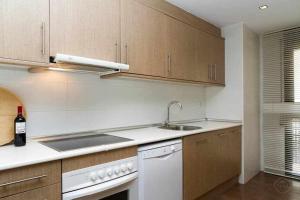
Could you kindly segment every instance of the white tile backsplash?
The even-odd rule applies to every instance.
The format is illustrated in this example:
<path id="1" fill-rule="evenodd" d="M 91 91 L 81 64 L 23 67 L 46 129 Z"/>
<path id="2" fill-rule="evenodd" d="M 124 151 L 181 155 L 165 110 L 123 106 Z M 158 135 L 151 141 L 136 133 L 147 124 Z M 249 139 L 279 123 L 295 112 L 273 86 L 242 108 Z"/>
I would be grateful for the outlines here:
<path id="1" fill-rule="evenodd" d="M 56 111 L 60 111 L 65 110 L 67 103 L 67 97 L 66 93 L 67 87 L 67 82 L 48 82 L 38 81 L 38 83 L 33 81 L 31 82 L 25 82 L 21 84 L 16 85 L 15 91 L 17 91 L 17 95 L 21 97 L 25 105 L 27 110 L 32 111 L 42 112 L 52 111 L 50 112 Z"/>
<path id="2" fill-rule="evenodd" d="M 27 115 L 27 134 L 29 137 L 32 136 L 53 135 L 61 133 L 64 133 L 68 131 L 68 127 L 67 120 L 68 120 L 66 111 L 55 111 L 51 112 L 51 111 L 46 112 L 32 111 L 28 110 Z"/>
<path id="3" fill-rule="evenodd" d="M 205 90 L 204 86 L 155 81 L 128 79 L 99 79 L 99 75 L 86 73 L 74 73 L 52 72 L 33 74 L 29 73 L 25 70 L 9 68 L 0 68 L 0 86 L 9 89 L 20 97 L 24 103 L 28 114 L 27 120 L 28 124 L 27 134 L 32 137 L 98 129 L 164 122 L 167 113 L 166 109 L 169 102 L 173 100 L 179 100 L 183 105 L 183 110 L 179 111 L 174 108 L 174 112 L 172 112 L 172 120 L 184 120 L 201 118 L 205 117 Z"/>

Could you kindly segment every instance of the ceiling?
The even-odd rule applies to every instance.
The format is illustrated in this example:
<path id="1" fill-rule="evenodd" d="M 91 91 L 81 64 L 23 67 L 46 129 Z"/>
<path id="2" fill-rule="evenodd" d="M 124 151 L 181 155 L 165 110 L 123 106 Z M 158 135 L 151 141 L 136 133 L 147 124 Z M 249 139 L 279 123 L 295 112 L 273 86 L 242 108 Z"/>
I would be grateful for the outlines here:
<path id="1" fill-rule="evenodd" d="M 219 27 L 230 25 L 236 23 L 243 22 L 250 28 L 254 31 L 258 33 L 264 33 L 292 27 L 299 26 L 300 24 L 300 0 L 166 0 L 171 3 L 178 6 L 191 13 Z M 265 4 L 269 5 L 269 8 L 264 10 L 259 10 L 258 7 Z"/>

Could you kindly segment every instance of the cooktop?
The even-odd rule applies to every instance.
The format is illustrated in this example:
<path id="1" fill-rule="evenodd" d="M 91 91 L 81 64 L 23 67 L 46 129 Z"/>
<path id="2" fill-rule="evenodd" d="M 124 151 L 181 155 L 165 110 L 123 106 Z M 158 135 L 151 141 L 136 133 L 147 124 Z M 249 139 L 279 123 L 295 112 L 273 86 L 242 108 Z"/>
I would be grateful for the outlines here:
<path id="1" fill-rule="evenodd" d="M 44 145 L 60 152 L 65 151 L 74 150 L 84 148 L 97 146 L 104 145 L 119 143 L 123 142 L 132 141 L 131 139 L 124 138 L 110 135 L 102 134 L 98 134 L 96 135 L 78 136 L 66 138 L 55 139 L 51 140 L 41 141 L 39 142 Z"/>

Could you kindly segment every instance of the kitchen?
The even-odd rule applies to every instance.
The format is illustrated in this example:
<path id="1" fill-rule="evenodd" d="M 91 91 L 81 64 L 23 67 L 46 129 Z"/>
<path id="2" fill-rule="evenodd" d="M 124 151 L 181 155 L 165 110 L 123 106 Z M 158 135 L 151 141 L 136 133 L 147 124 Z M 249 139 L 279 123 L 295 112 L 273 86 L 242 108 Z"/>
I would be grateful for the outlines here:
<path id="1" fill-rule="evenodd" d="M 147 200 L 264 199 L 289 199 L 299 191 L 296 186 L 300 175 L 299 151 L 297 132 L 298 81 L 297 68 L 300 64 L 300 30 L 299 1 L 291 0 L 287 3 L 274 1 L 269 2 L 245 0 L 239 5 L 231 6 L 234 1 L 228 0 L 220 5 L 217 1 L 139 0 L 0 0 L 0 127 L 0 199 L 7 200 L 47 199 L 52 200 L 82 199 L 99 200 Z"/>

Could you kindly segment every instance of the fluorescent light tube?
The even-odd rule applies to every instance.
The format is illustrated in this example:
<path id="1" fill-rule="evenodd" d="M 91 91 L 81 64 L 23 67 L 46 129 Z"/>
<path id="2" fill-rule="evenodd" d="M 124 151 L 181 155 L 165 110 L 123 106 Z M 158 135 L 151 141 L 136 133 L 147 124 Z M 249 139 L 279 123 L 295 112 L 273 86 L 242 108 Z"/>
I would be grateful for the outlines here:
<path id="1" fill-rule="evenodd" d="M 129 65 L 127 64 L 113 62 L 95 59 L 82 57 L 69 55 L 61 54 L 56 54 L 54 61 L 54 62 L 59 63 L 69 63 L 79 65 L 84 65 L 102 68 L 104 68 L 116 70 L 129 70 Z"/>

